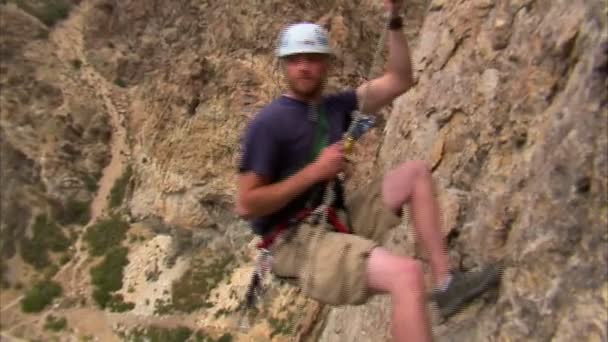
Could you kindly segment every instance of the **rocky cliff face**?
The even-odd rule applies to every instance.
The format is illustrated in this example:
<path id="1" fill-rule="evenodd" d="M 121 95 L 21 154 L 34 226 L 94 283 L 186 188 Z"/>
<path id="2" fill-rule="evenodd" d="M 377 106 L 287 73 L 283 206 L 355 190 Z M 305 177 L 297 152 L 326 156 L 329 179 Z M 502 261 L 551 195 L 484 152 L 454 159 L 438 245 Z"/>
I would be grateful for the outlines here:
<path id="1" fill-rule="evenodd" d="M 603 340 L 607 338 L 608 283 L 606 270 L 608 213 L 607 197 L 608 161 L 608 42 L 605 4 L 598 2 L 506 1 L 477 1 L 461 2 L 433 1 L 426 16 L 413 57 L 418 81 L 415 87 L 397 101 L 388 121 L 380 157 L 382 166 L 387 169 L 405 160 L 424 159 L 432 165 L 444 216 L 444 229 L 454 267 L 467 270 L 491 261 L 504 261 L 505 271 L 499 288 L 444 324 L 435 326 L 435 336 L 442 341 L 532 340 L 543 341 Z M 320 341 L 378 341 L 388 339 L 390 307 L 386 298 L 380 298 L 365 306 L 331 310 Z M 405 221 L 386 243 L 395 252 L 422 257 L 414 248 L 411 224 Z"/>

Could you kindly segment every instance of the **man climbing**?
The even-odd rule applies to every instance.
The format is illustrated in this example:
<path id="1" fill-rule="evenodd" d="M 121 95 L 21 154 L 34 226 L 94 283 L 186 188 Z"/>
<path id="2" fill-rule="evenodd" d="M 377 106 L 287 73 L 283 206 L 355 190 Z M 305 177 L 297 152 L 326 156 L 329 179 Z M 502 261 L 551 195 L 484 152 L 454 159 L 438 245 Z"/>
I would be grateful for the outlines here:
<path id="1" fill-rule="evenodd" d="M 272 254 L 271 270 L 276 276 L 295 279 L 305 295 L 330 305 L 358 305 L 366 302 L 373 293 L 388 293 L 392 299 L 392 334 L 395 341 L 430 341 L 432 336 L 425 300 L 425 288 L 420 263 L 412 258 L 397 256 L 379 245 L 386 231 L 400 223 L 403 205 L 409 204 L 418 241 L 429 257 L 434 284 L 433 299 L 445 319 L 453 314 L 464 304 L 477 297 L 498 280 L 497 269 L 490 267 L 482 271 L 463 273 L 451 269 L 440 227 L 440 212 L 434 195 L 431 173 L 424 161 L 407 161 L 353 194 L 346 194 L 337 175 L 345 169 L 345 159 L 341 137 L 350 124 L 352 112 L 375 113 L 412 87 L 412 73 L 408 48 L 399 11 L 403 1 L 384 2 L 390 14 L 388 37 L 388 67 L 384 75 L 351 89 L 328 95 L 323 94 L 331 53 L 326 32 L 320 25 L 301 23 L 289 26 L 279 37 L 277 52 L 289 89 L 262 109 L 250 122 L 243 136 L 236 204 L 236 211 L 241 217 L 251 221 L 254 232 L 264 238 L 262 246 Z M 320 195 L 331 180 L 336 182 L 335 190 L 337 195 L 325 223 L 309 213 L 324 200 Z"/>

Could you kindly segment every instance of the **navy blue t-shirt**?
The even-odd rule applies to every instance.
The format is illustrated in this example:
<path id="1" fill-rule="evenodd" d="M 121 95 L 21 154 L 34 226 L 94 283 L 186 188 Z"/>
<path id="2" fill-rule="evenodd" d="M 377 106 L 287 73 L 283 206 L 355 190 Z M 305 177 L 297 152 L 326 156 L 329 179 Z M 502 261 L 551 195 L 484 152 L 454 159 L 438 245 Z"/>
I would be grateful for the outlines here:
<path id="1" fill-rule="evenodd" d="M 238 168 L 240 173 L 252 171 L 261 176 L 268 177 L 272 184 L 280 181 L 299 171 L 305 164 L 312 147 L 316 123 L 311 119 L 309 105 L 304 102 L 283 95 L 274 100 L 252 118 L 241 138 L 241 154 Z M 322 104 L 329 123 L 329 145 L 339 141 L 351 122 L 351 112 L 357 109 L 357 100 L 355 90 L 348 90 L 325 96 Z M 262 235 L 275 225 L 283 221 L 304 207 L 312 188 L 297 197 L 281 209 L 270 215 L 253 219 L 251 223 L 254 233 Z"/>

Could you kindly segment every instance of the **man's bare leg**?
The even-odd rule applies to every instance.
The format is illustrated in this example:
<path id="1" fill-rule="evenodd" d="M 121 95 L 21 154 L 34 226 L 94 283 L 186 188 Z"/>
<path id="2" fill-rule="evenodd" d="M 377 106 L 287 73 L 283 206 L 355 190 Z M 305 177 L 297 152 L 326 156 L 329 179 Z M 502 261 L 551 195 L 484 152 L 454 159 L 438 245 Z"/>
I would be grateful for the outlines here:
<path id="1" fill-rule="evenodd" d="M 371 291 L 390 293 L 392 304 L 391 332 L 395 342 L 402 342 L 406 341 L 419 342 L 432 341 L 432 332 L 426 308 L 423 276 L 422 269 L 419 263 L 413 259 L 394 255 L 381 247 L 377 247 L 372 252 L 368 260 L 368 285 Z"/>
<path id="2" fill-rule="evenodd" d="M 383 181 L 383 200 L 385 205 L 395 212 L 400 212 L 405 203 L 409 201 L 414 223 L 417 239 L 421 244 L 429 259 L 431 265 L 434 283 L 439 287 L 443 285 L 450 269 L 448 257 L 441 230 L 441 215 L 438 204 L 433 192 L 432 176 L 429 167 L 422 161 L 407 162 L 388 172 Z"/>

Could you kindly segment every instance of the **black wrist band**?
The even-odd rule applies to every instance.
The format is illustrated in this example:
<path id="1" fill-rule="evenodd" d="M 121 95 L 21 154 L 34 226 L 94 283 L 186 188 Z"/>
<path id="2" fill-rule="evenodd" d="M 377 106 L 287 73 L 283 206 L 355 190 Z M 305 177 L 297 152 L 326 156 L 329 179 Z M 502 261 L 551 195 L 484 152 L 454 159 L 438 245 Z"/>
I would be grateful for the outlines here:
<path id="1" fill-rule="evenodd" d="M 402 28 L 403 26 L 403 20 L 401 16 L 395 16 L 397 17 L 392 17 L 389 22 L 388 27 L 391 30 L 398 30 Z"/>

